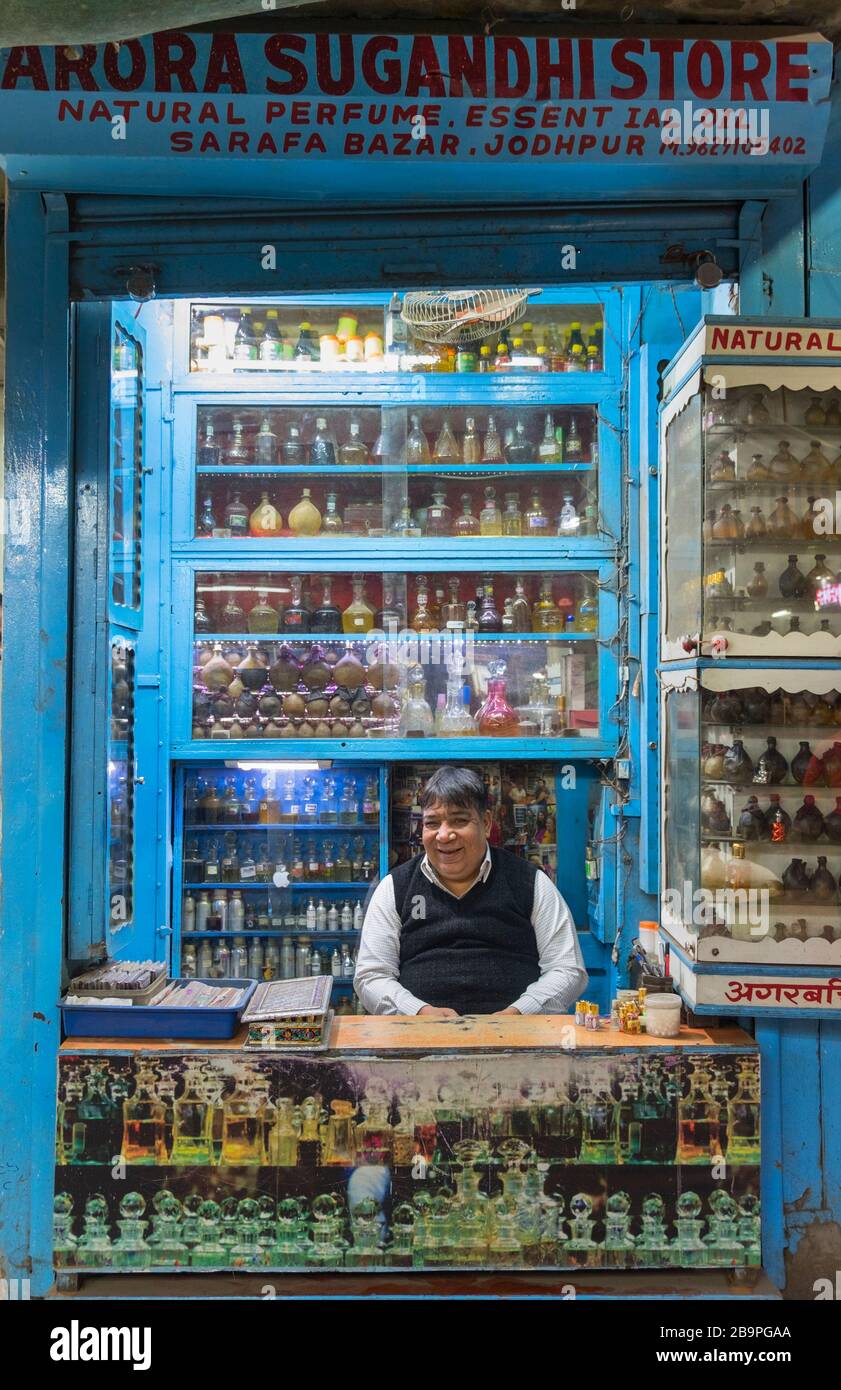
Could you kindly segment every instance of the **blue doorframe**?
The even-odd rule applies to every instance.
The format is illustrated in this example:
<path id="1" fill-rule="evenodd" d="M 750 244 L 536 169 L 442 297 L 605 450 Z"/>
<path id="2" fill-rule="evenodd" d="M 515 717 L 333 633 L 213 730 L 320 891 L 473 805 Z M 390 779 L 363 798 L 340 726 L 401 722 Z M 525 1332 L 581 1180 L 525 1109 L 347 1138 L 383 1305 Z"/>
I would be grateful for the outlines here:
<path id="1" fill-rule="evenodd" d="M 5 558 L 1 793 L 3 813 L 0 960 L 0 1263 L 0 1277 L 29 1281 L 29 1294 L 42 1296 L 52 1284 L 51 1235 L 58 1010 L 65 910 L 70 550 L 75 497 L 71 489 L 67 225 L 64 199 L 10 189 L 7 208 L 7 259 L 14 272 L 8 276 L 5 491 L 24 527 L 6 537 Z"/>

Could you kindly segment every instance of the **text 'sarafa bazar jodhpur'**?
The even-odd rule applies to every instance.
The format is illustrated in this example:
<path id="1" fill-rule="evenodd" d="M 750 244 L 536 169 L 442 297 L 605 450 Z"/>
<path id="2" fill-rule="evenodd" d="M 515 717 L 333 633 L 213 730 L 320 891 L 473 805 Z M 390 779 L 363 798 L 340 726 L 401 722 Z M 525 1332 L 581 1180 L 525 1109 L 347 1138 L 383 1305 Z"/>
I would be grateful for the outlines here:
<path id="1" fill-rule="evenodd" d="M 3 1268 L 42 1295 L 103 1271 L 310 1271 L 367 1271 L 370 1293 L 383 1272 L 520 1271 L 662 1271 L 735 1298 L 802 1297 L 836 1268 L 831 1094 L 841 1011 L 841 412 L 838 141 L 830 41 L 793 30 L 624 29 L 621 34 L 282 32 L 271 15 L 264 29 L 161 33 L 117 43 L 0 53 L 0 147 L 9 190 L 3 738 L 3 976 L 4 1172 Z"/>

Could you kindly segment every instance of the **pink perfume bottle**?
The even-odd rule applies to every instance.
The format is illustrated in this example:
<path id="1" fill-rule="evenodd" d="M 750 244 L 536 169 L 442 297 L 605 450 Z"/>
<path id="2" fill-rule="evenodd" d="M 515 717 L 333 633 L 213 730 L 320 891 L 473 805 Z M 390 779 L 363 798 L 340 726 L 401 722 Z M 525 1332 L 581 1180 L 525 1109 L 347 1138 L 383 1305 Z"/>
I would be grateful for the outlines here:
<path id="1" fill-rule="evenodd" d="M 479 735 L 494 737 L 518 736 L 519 728 L 519 721 L 515 712 L 506 700 L 505 663 L 500 660 L 489 662 L 489 677 L 487 697 L 475 716 Z"/>

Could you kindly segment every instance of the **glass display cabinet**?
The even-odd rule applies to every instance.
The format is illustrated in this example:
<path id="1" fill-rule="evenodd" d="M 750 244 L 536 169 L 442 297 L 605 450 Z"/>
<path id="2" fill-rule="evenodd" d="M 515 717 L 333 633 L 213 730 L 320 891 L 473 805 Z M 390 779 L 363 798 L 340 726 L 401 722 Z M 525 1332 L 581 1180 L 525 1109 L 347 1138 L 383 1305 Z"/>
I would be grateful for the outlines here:
<path id="1" fill-rule="evenodd" d="M 322 973 L 334 976 L 334 995 L 351 997 L 353 970 L 367 892 L 385 869 L 381 826 L 386 796 L 383 769 L 334 762 L 323 768 L 316 762 L 234 762 L 202 764 L 179 773 L 176 800 L 176 840 L 177 942 L 183 976 L 231 978 L 298 978 Z"/>
<path id="2" fill-rule="evenodd" d="M 841 382 L 832 330 L 819 321 L 807 324 L 707 318 L 667 369 L 661 418 L 662 580 L 662 657 L 667 660 L 710 654 L 726 658 L 841 658 L 841 526 L 837 514 L 841 483 Z"/>
<path id="3" fill-rule="evenodd" d="M 350 571 L 194 571 L 190 740 L 311 741 L 453 739 L 594 740 L 603 735 L 600 690 L 604 652 L 597 639 L 610 634 L 615 598 L 603 567 L 565 573 L 522 566 L 515 571 Z"/>
<path id="4" fill-rule="evenodd" d="M 260 541 L 318 539 L 335 554 L 351 539 L 392 537 L 410 545 L 417 540 L 456 538 L 475 549 L 489 538 L 508 537 L 542 540 L 599 535 L 597 413 L 593 403 L 575 407 L 495 406 L 486 403 L 416 408 L 304 404 L 198 405 L 195 415 L 194 456 L 196 489 L 191 533 L 198 538 Z"/>
<path id="5" fill-rule="evenodd" d="M 189 372 L 217 375 L 252 373 L 342 373 L 356 375 L 386 373 L 490 372 L 495 373 L 595 372 L 604 369 L 603 305 L 591 298 L 584 302 L 553 302 L 541 293 L 539 302 L 530 303 L 528 317 L 460 348 L 420 341 L 401 317 L 401 296 L 363 295 L 336 304 L 335 299 L 315 296 L 307 300 L 277 300 L 242 304 L 235 301 L 196 303 L 189 306 Z"/>
<path id="6" fill-rule="evenodd" d="M 662 673 L 663 787 L 661 921 L 678 972 L 696 1004 L 706 1003 L 717 1011 L 751 1012 L 757 1009 L 830 1012 L 841 1011 L 841 865 L 841 676 L 836 666 L 744 667 L 705 662 L 699 668 L 675 666 Z"/>

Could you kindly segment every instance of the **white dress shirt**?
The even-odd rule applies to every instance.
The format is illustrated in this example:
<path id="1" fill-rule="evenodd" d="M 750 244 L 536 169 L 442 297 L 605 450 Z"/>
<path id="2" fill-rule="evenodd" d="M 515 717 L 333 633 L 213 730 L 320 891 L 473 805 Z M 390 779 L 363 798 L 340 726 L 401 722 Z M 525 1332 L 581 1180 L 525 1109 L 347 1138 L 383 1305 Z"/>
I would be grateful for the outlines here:
<path id="1" fill-rule="evenodd" d="M 566 1013 L 583 992 L 588 980 L 575 928 L 566 902 L 546 874 L 537 871 L 531 919 L 539 958 L 540 976 L 516 999 L 509 1002 L 523 1014 Z M 426 1003 L 399 984 L 401 921 L 396 909 L 393 878 L 390 873 L 380 881 L 369 902 L 363 925 L 354 980 L 355 991 L 370 1014 L 401 1014 L 416 1015 Z M 492 864 L 490 846 L 468 891 L 491 873 Z M 420 867 L 424 875 L 444 891 L 450 892 L 424 856 Z"/>

